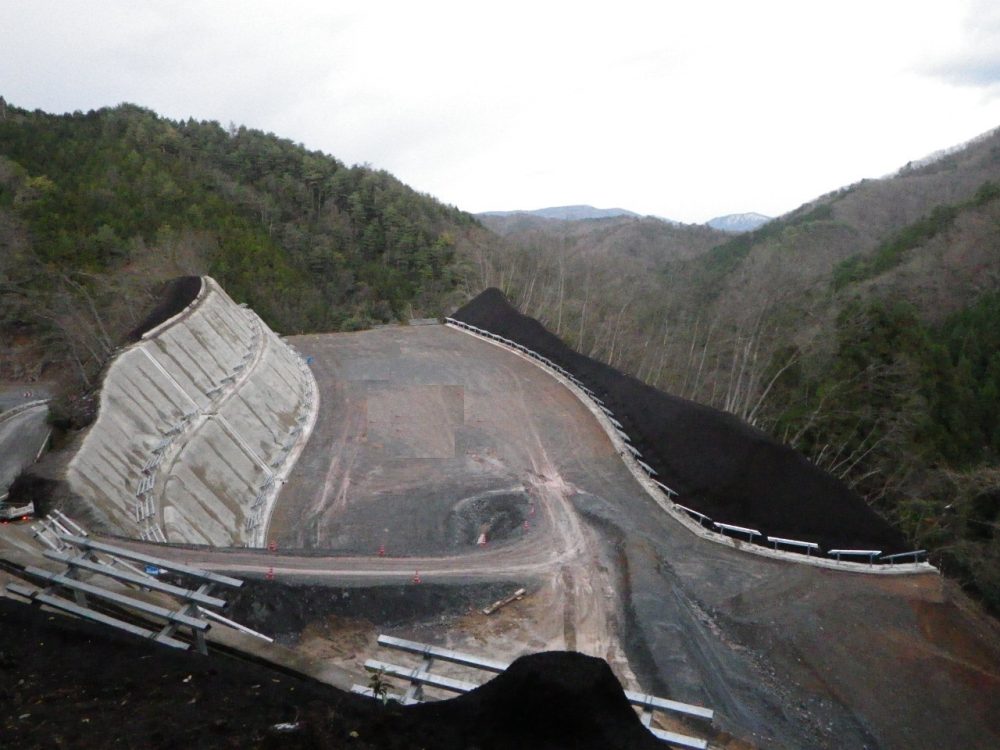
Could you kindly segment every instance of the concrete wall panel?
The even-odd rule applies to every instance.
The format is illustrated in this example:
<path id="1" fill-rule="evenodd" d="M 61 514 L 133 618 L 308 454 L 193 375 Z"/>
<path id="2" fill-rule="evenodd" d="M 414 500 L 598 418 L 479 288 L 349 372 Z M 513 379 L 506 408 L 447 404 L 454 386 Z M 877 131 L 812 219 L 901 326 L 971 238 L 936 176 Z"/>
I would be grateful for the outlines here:
<path id="1" fill-rule="evenodd" d="M 237 430 L 262 460 L 270 466 L 293 435 L 298 418 L 303 411 L 303 395 L 306 391 L 306 384 L 293 355 L 285 344 L 273 336 L 264 336 L 264 353 L 259 364 L 236 394 L 220 407 L 219 411 Z"/>
<path id="2" fill-rule="evenodd" d="M 109 368 L 102 389 L 99 414 L 66 472 L 73 491 L 90 501 L 98 518 L 104 519 L 110 531 L 156 540 L 227 545 L 258 543 L 275 495 L 275 474 L 287 472 L 299 452 L 293 449 L 316 419 L 315 381 L 296 353 L 274 334 L 252 311 L 235 304 L 214 280 L 205 277 L 203 291 L 190 307 L 120 354 Z"/>

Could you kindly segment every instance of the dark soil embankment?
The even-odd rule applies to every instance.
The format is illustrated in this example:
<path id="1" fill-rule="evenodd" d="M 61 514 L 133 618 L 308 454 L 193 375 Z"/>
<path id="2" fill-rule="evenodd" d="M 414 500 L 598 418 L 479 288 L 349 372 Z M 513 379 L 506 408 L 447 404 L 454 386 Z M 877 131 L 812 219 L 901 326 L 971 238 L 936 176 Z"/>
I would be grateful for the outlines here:
<path id="1" fill-rule="evenodd" d="M 72 748 L 80 750 L 115 748 L 322 748 L 464 750 L 471 748 L 586 748 L 662 748 L 641 726 L 606 662 L 573 653 L 540 653 L 517 660 L 507 672 L 475 691 L 457 699 L 408 708 L 391 703 L 387 705 L 220 653 L 207 657 L 181 652 L 0 598 L 0 736 L 3 748 Z"/>
<path id="2" fill-rule="evenodd" d="M 438 624 L 445 618 L 463 616 L 511 593 L 518 588 L 519 584 L 502 582 L 461 585 L 420 584 L 392 585 L 365 587 L 337 587 L 314 585 L 285 585 L 277 581 L 246 580 L 243 587 L 229 595 L 228 615 L 243 624 L 278 637 L 280 642 L 294 641 L 308 624 L 332 616 L 348 617 L 367 621 L 380 628 L 427 622 Z"/>
<path id="3" fill-rule="evenodd" d="M 680 502 L 720 522 L 755 528 L 768 535 L 815 542 L 825 549 L 842 548 L 882 549 L 886 554 L 909 549 L 902 535 L 877 514 L 842 482 L 811 464 L 804 456 L 729 414 L 657 390 L 602 363 L 575 352 L 535 320 L 516 311 L 498 289 L 488 289 L 455 313 L 453 318 L 511 339 L 559 364 L 595 392 L 618 419 L 647 464 L 657 471 L 659 479 L 680 493 Z"/>
<path id="4" fill-rule="evenodd" d="M 195 300 L 202 287 L 202 279 L 198 276 L 181 276 L 166 282 L 159 294 L 159 300 L 152 310 L 138 326 L 129 333 L 128 338 L 129 342 L 136 342 L 147 332 L 184 310 Z"/>

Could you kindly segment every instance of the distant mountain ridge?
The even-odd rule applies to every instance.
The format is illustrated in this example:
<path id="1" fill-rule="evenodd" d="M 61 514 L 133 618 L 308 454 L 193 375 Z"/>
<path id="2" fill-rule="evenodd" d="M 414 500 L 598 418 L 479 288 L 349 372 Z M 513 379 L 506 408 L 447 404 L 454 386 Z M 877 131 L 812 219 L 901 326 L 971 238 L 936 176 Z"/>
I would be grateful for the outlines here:
<path id="1" fill-rule="evenodd" d="M 483 218 L 529 217 L 562 221 L 579 221 L 625 217 L 642 219 L 643 215 L 623 208 L 597 208 L 590 205 L 575 205 L 551 207 L 539 209 L 503 210 L 481 212 L 476 215 Z M 728 233 L 739 233 L 753 231 L 769 221 L 773 218 L 754 212 L 747 212 L 716 217 L 705 223 L 708 227 Z M 675 225 L 680 222 L 654 215 L 653 218 Z"/>
<path id="2" fill-rule="evenodd" d="M 529 215 L 543 218 L 569 221 L 611 218 L 622 216 L 639 217 L 640 214 L 621 208 L 612 208 L 602 209 L 587 205 L 571 205 L 529 210 L 514 210 L 481 212 L 478 216 L 496 216 L 501 217 L 517 215 Z"/>
<path id="3" fill-rule="evenodd" d="M 716 217 L 706 222 L 708 226 L 721 231 L 732 233 L 739 233 L 752 231 L 769 222 L 773 217 L 766 216 L 755 212 L 747 212 Z"/>
<path id="4" fill-rule="evenodd" d="M 652 219 L 621 218 L 586 222 L 557 222 L 534 217 L 493 218 L 512 251 L 498 258 L 492 277 L 521 311 L 544 324 L 571 348 L 674 395 L 732 413 L 799 451 L 857 491 L 906 535 L 916 549 L 930 549 L 943 570 L 1000 613 L 1000 555 L 996 537 L 979 530 L 1000 528 L 1000 360 L 1000 233 L 1000 128 L 964 144 L 907 164 L 891 177 L 866 179 L 827 193 L 749 232 L 727 233 L 708 225 L 669 226 Z"/>

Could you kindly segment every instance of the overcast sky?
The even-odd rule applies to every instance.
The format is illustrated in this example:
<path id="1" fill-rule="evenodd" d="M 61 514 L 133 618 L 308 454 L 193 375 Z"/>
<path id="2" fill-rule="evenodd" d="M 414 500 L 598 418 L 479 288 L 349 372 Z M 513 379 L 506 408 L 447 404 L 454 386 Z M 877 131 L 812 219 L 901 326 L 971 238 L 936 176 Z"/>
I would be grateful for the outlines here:
<path id="1" fill-rule="evenodd" d="M 800 0 L 619 0 L 603 2 L 390 2 L 381 0 L 306 2 L 188 2 L 0 0 L 0 93 L 13 105 L 52 112 L 94 109 L 129 101 L 174 119 L 192 117 L 263 129 L 352 163 L 369 163 L 450 204 L 472 212 L 586 203 L 694 222 L 733 212 L 784 213 L 819 195 L 867 177 L 880 177 L 907 163 L 1000 126 L 1000 4 L 994 0 L 847 0 L 818 4 Z"/>

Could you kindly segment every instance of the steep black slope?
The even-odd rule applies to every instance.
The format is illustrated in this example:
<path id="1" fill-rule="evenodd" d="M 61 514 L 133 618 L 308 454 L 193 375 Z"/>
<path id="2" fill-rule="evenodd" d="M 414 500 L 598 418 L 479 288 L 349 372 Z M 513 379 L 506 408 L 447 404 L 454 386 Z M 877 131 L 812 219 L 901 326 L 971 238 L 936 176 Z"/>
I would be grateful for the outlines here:
<path id="1" fill-rule="evenodd" d="M 383 707 L 378 702 L 223 653 L 207 656 L 180 652 L 72 618 L 52 615 L 21 603 L 0 599 L 0 733 L 5 748 L 71 747 L 81 750 L 112 748 L 355 748 L 369 750 L 500 748 L 545 749 L 663 748 L 641 725 L 606 661 L 574 653 L 551 652 L 521 657 L 502 674 L 475 691 L 453 700 L 405 708 L 393 702 Z"/>
<path id="2" fill-rule="evenodd" d="M 191 304 L 196 299 L 202 288 L 202 279 L 198 276 L 181 276 L 164 283 L 160 292 L 157 303 L 145 318 L 128 335 L 128 340 L 132 342 L 140 340 L 144 334 L 179 313 Z"/>
<path id="3" fill-rule="evenodd" d="M 907 549 L 903 536 L 869 508 L 862 498 L 851 492 L 843 483 L 809 463 L 803 456 L 729 414 L 657 390 L 606 365 L 573 351 L 535 320 L 516 311 L 498 289 L 488 289 L 455 313 L 454 318 L 512 339 L 558 363 L 588 385 L 615 414 L 647 462 L 665 483 L 680 493 L 682 502 L 718 521 L 759 529 L 765 534 L 816 542 L 824 548 L 869 548 L 891 553 Z"/>

